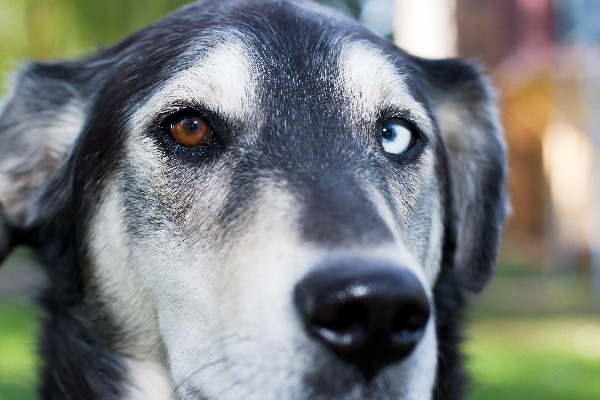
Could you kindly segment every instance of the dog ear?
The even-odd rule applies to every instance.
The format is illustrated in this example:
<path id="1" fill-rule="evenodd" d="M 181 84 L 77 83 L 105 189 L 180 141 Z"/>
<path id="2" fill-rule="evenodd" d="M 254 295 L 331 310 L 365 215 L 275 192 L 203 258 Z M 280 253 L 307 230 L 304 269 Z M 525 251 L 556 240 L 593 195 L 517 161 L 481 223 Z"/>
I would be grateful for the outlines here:
<path id="1" fill-rule="evenodd" d="M 464 288 L 472 292 L 480 292 L 492 276 L 507 208 L 507 197 L 505 187 L 506 150 L 494 96 L 488 84 L 477 67 L 463 60 L 420 60 L 432 86 L 432 110 L 448 155 L 450 199 L 454 237 L 454 252 L 453 263 L 457 278 Z"/>
<path id="2" fill-rule="evenodd" d="M 12 88 L 7 95 L 0 111 L 0 262 L 8 254 L 15 241 L 16 232 L 25 233 L 36 221 L 44 210 L 53 206 L 50 199 L 44 197 L 44 192 L 65 160 L 84 123 L 85 99 L 80 91 L 70 64 L 65 63 L 45 64 L 32 63 L 26 66 L 13 77 Z"/>

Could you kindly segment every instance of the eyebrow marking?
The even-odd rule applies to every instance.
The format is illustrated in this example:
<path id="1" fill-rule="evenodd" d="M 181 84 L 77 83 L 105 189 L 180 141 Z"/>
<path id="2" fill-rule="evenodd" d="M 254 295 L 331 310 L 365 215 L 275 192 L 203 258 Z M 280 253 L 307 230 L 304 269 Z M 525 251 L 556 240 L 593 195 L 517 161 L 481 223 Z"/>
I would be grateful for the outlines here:
<path id="1" fill-rule="evenodd" d="M 128 121 L 128 127 L 133 131 L 141 131 L 160 114 L 168 112 L 178 105 L 185 104 L 201 104 L 227 117 L 238 119 L 251 118 L 255 114 L 257 86 L 258 86 L 249 49 L 238 35 L 230 34 L 223 34 L 219 43 L 201 55 L 198 63 L 188 68 L 175 72 L 162 87 L 143 103 Z M 196 47 L 187 52 L 199 51 Z"/>
<path id="2" fill-rule="evenodd" d="M 389 56 L 367 41 L 356 41 L 343 44 L 338 63 L 340 83 L 345 96 L 352 106 L 350 109 L 356 114 L 352 116 L 358 120 L 371 119 L 383 109 L 395 109 L 407 111 L 416 124 L 424 131 L 433 131 L 433 124 L 425 107 L 412 96 L 403 76 Z"/>

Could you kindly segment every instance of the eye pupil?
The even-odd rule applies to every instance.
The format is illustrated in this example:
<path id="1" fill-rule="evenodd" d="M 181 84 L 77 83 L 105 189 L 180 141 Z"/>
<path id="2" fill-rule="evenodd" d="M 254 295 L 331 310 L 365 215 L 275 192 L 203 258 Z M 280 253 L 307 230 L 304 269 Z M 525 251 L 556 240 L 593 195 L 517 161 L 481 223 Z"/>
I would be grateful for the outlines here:
<path id="1" fill-rule="evenodd" d="M 386 127 L 384 127 L 382 131 L 382 137 L 385 139 L 391 139 L 393 136 L 393 130 L 389 129 Z"/>
<path id="2" fill-rule="evenodd" d="M 196 131 L 198 127 L 198 123 L 195 121 L 193 121 L 189 123 L 188 128 L 191 131 Z"/>

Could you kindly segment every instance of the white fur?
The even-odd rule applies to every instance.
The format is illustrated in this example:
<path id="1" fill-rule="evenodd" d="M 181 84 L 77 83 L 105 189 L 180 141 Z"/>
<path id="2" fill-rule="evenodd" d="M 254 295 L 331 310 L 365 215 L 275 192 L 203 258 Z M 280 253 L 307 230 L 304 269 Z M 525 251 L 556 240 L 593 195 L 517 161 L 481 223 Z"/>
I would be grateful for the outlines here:
<path id="1" fill-rule="evenodd" d="M 131 253 L 125 231 L 122 198 L 114 181 L 105 189 L 105 196 L 100 206 L 100 211 L 95 217 L 92 224 L 93 230 L 89 232 L 89 237 L 94 239 L 89 241 L 94 259 L 94 267 L 91 271 L 97 284 L 97 288 L 116 322 L 126 333 L 126 341 L 123 345 L 124 351 L 132 356 L 144 355 L 144 359 L 159 359 L 161 347 L 155 308 L 153 299 L 148 292 L 147 285 L 142 275 L 145 272 L 131 262 Z"/>
<path id="2" fill-rule="evenodd" d="M 348 109 L 355 110 L 357 119 L 372 120 L 377 111 L 388 108 L 397 109 L 401 111 L 409 111 L 414 123 L 425 132 L 432 132 L 433 125 L 424 107 L 411 96 L 402 74 L 394 65 L 392 59 L 370 43 L 358 41 L 360 42 L 348 42 L 343 45 L 338 64 L 341 88 L 345 91 L 347 101 L 352 105 Z"/>
<path id="3" fill-rule="evenodd" d="M 210 398 L 229 399 L 268 399 L 293 398 L 303 390 L 302 377 L 315 369 L 314 357 L 348 370 L 342 381 L 349 380 L 338 388 L 340 398 L 359 399 L 363 390 L 357 372 L 343 366 L 338 359 L 307 336 L 298 320 L 291 300 L 294 286 L 319 260 L 339 256 L 368 256 L 372 259 L 392 260 L 414 272 L 423 283 L 426 279 L 418 263 L 400 244 L 392 248 L 344 250 L 333 251 L 303 244 L 296 232 L 296 200 L 274 185 L 265 185 L 248 229 L 221 262 L 219 271 L 209 269 L 202 278 L 188 275 L 181 265 L 172 273 L 181 275 L 187 286 L 178 288 L 181 303 L 166 305 L 164 319 L 168 320 L 162 329 L 169 352 L 172 371 L 176 385 L 183 388 L 180 393 L 182 399 L 193 399 L 194 388 L 202 388 L 202 394 Z M 435 374 L 436 355 L 434 328 L 429 327 L 423 345 L 415 351 L 418 355 L 399 365 L 381 378 L 406 399 L 422 400 L 428 398 Z M 416 381 L 408 390 L 394 382 L 407 382 Z M 202 268 L 198 259 L 196 266 Z M 212 296 L 205 296 L 207 290 Z M 216 273 L 220 278 L 214 279 Z M 212 282 L 208 287 L 206 281 Z"/>
<path id="4" fill-rule="evenodd" d="M 126 362 L 129 373 L 130 384 L 129 385 L 129 391 L 126 395 L 126 400 L 169 400 L 173 399 L 173 388 L 167 371 L 163 365 L 151 361 L 142 362 L 131 359 Z"/>
<path id="5" fill-rule="evenodd" d="M 430 399 L 432 395 L 432 390 L 435 383 L 437 363 L 437 343 L 435 331 L 435 325 L 432 317 L 427 326 L 424 335 L 417 347 L 406 360 L 401 363 L 393 374 L 387 375 L 392 383 L 398 376 L 402 376 L 402 382 L 405 383 L 404 394 L 406 399 L 415 400 L 424 399 Z"/>

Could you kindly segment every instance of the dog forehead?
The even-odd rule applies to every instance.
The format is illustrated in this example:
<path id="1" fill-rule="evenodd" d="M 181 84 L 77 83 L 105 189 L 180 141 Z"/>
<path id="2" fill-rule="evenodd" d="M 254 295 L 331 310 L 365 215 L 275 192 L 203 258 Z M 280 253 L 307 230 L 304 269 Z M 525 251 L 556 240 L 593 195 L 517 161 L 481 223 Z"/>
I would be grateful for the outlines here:
<path id="1" fill-rule="evenodd" d="M 259 102 L 282 105 L 289 102 L 298 103 L 299 97 L 295 93 L 293 99 L 288 95 L 298 88 L 303 91 L 305 100 L 316 98 L 318 93 L 310 93 L 309 87 L 317 88 L 320 82 L 327 81 L 323 91 L 329 90 L 334 96 L 340 94 L 344 111 L 350 111 L 351 116 L 361 119 L 372 115 L 382 108 L 407 109 L 420 121 L 428 121 L 426 110 L 411 94 L 403 75 L 383 52 L 368 41 L 353 42 L 348 40 L 337 45 L 338 59 L 328 59 L 328 65 L 307 64 L 301 65 L 280 65 L 290 73 L 285 81 L 273 83 L 275 77 L 269 76 L 274 67 L 275 54 L 270 55 L 271 59 L 257 56 L 256 51 L 238 35 L 227 35 L 220 38 L 218 44 L 207 50 L 190 65 L 183 69 L 175 71 L 130 117 L 129 126 L 143 128 L 144 124 L 180 105 L 198 105 L 208 108 L 233 120 L 252 122 L 255 126 L 259 126 L 261 121 L 256 120 L 260 112 L 264 115 L 278 110 L 259 110 Z M 265 96 L 271 96 L 270 101 L 264 102 Z M 299 75 L 304 77 L 300 80 L 294 80 Z M 290 92 L 281 91 L 282 86 Z"/>
<path id="2" fill-rule="evenodd" d="M 343 119 L 349 122 L 370 122 L 379 117 L 381 110 L 396 112 L 410 110 L 411 119 L 425 131 L 429 131 L 432 125 L 425 107 L 415 99 L 405 79 L 408 68 L 404 68 L 405 56 L 388 45 L 386 46 L 357 22 L 311 3 L 299 2 L 267 2 L 248 2 L 244 9 L 219 9 L 224 15 L 211 21 L 186 40 L 181 53 L 160 73 L 159 84 L 128 114 L 126 125 L 130 131 L 142 132 L 159 116 L 168 114 L 184 106 L 204 108 L 223 116 L 226 120 L 240 122 L 257 132 L 269 121 L 269 116 L 294 118 L 301 113 L 308 117 L 307 121 L 317 123 L 325 116 Z M 194 8 L 186 12 L 187 16 L 198 13 L 204 15 L 205 10 Z M 254 12 L 262 6 L 261 13 Z"/>

